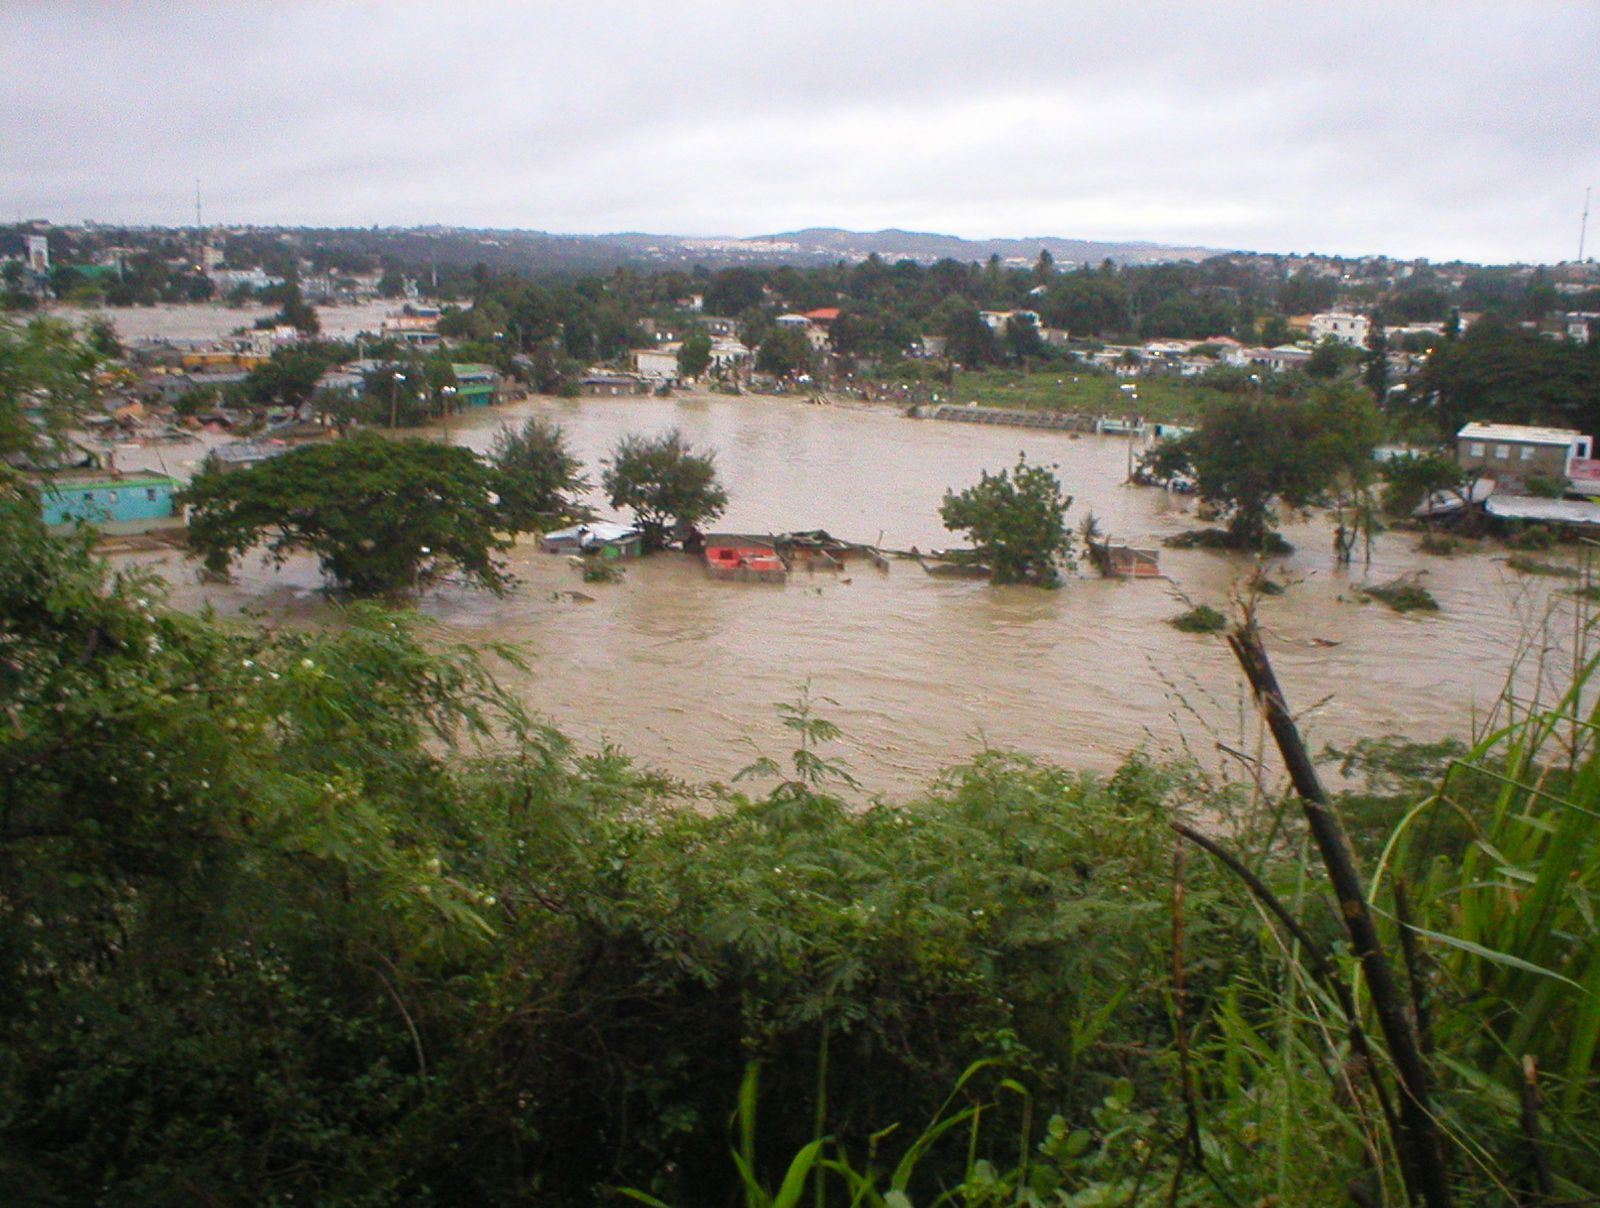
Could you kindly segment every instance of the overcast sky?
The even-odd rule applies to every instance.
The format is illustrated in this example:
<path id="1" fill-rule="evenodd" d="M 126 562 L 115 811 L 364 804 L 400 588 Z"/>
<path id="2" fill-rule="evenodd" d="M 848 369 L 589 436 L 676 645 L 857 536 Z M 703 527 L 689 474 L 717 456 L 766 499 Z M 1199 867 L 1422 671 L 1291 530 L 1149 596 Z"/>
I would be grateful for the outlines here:
<path id="1" fill-rule="evenodd" d="M 683 235 L 759 235 L 811 226 L 908 229 L 966 236 L 1131 239 L 1266 251 L 1548 263 L 1576 257 L 1586 187 L 1600 184 L 1600 4 L 1596 0 L 1192 2 L 775 2 L 362 3 L 229 0 L 212 3 L 80 3 L 1 0 L 0 207 L 10 217 L 192 225 L 197 177 L 207 223 L 495 226 L 584 234 L 632 230 Z M 1585 250 L 1600 250 L 1600 191 Z"/>

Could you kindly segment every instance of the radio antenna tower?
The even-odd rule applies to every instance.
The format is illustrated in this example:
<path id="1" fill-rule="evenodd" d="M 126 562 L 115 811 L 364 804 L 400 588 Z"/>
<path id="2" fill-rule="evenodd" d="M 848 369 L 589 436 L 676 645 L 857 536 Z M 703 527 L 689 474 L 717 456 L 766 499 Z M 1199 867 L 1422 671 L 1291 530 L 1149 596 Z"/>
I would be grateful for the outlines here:
<path id="1" fill-rule="evenodd" d="M 1578 262 L 1583 263 L 1587 221 L 1591 189 L 1586 187 L 1584 205 L 1580 227 L 1580 237 L 1578 249 Z"/>
<path id="2" fill-rule="evenodd" d="M 196 177 L 195 186 L 195 197 L 196 227 L 197 233 L 203 233 L 202 209 L 200 180 Z"/>

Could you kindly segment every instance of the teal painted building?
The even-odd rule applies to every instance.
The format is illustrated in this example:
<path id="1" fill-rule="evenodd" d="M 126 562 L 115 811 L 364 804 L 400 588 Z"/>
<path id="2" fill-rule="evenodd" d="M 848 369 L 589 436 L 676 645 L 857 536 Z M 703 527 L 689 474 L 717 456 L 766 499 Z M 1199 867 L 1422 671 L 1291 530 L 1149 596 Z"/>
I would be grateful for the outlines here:
<path id="1" fill-rule="evenodd" d="M 157 474 L 139 473 L 126 475 L 61 476 L 38 483 L 43 519 L 47 525 L 67 524 L 81 519 L 97 524 L 160 519 L 174 516 L 173 496 L 180 484 L 171 477 Z"/>
<path id="2" fill-rule="evenodd" d="M 462 409 L 472 406 L 488 405 L 497 401 L 498 375 L 492 366 L 475 363 L 451 363 L 456 382 L 456 409 Z"/>

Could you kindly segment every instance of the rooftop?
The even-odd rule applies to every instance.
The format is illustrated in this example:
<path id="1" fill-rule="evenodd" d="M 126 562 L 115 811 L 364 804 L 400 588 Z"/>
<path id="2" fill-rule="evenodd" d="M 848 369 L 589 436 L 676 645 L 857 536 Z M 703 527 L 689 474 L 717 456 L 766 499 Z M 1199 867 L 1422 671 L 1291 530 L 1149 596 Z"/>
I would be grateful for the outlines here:
<path id="1" fill-rule="evenodd" d="M 1582 438 L 1583 434 L 1576 430 L 1522 425 L 1471 422 L 1464 426 L 1457 434 L 1458 439 L 1569 446 L 1574 441 Z"/>

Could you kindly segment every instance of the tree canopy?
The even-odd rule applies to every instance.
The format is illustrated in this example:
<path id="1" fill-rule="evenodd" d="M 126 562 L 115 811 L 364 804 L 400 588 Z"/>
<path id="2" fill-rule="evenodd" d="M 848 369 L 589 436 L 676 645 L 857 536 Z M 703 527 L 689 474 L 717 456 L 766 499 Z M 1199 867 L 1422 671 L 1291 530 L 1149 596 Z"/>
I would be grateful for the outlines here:
<path id="1" fill-rule="evenodd" d="M 488 466 L 468 449 L 418 440 L 389 440 L 370 432 L 346 439 L 302 446 L 247 468 L 227 469 L 212 465 L 199 472 L 180 498 L 190 509 L 189 544 L 219 574 L 259 542 L 276 564 L 302 548 L 316 555 L 323 572 L 337 589 L 355 597 L 411 597 L 450 572 L 497 593 L 510 582 L 494 555 L 511 544 L 496 532 L 501 520 L 491 498 L 495 480 Z"/>
<path id="2" fill-rule="evenodd" d="M 515 532 L 527 532 L 571 514 L 578 508 L 576 497 L 591 485 L 582 474 L 582 464 L 568 449 L 562 428 L 542 416 L 528 418 L 519 430 L 504 426 L 496 433 L 489 458 L 493 471 L 494 488 L 499 497 L 498 509 L 505 528 Z"/>
<path id="3" fill-rule="evenodd" d="M 1579 343 L 1549 339 L 1491 318 L 1474 323 L 1459 339 L 1443 341 L 1428 359 L 1413 394 L 1443 435 L 1452 435 L 1469 421 L 1553 425 L 1593 434 L 1600 432 L 1600 342 Z"/>
<path id="4" fill-rule="evenodd" d="M 1058 561 L 1070 554 L 1072 537 L 1066 526 L 1066 514 L 1073 502 L 1064 492 L 1052 468 L 1030 464 L 1020 455 L 1016 467 L 993 474 L 983 470 L 980 482 L 959 492 L 947 491 L 939 511 L 946 529 L 966 532 L 974 547 L 976 559 L 992 567 L 994 582 L 1054 586 L 1059 582 Z"/>
<path id="5" fill-rule="evenodd" d="M 1200 496 L 1226 519 L 1231 540 L 1240 549 L 1261 550 L 1276 519 L 1272 506 L 1275 501 L 1295 510 L 1311 505 L 1340 478 L 1368 462 L 1381 426 L 1368 394 L 1354 387 L 1318 389 L 1305 399 L 1247 395 L 1227 398 L 1208 406 L 1195 430 L 1156 449 L 1150 460 L 1159 472 L 1188 472 L 1195 481 Z"/>
<path id="6" fill-rule="evenodd" d="M 729 497 L 717 478 L 714 450 L 696 451 L 677 428 L 655 437 L 627 434 L 614 447 L 601 479 L 612 506 L 630 509 L 642 534 L 645 550 L 659 550 L 667 545 L 673 525 L 700 525 L 720 517 L 726 508 Z"/>
<path id="7" fill-rule="evenodd" d="M 711 364 L 711 340 L 709 334 L 702 329 L 698 328 L 686 335 L 680 346 L 678 354 L 678 371 L 680 376 L 687 379 L 700 377 Z"/>

